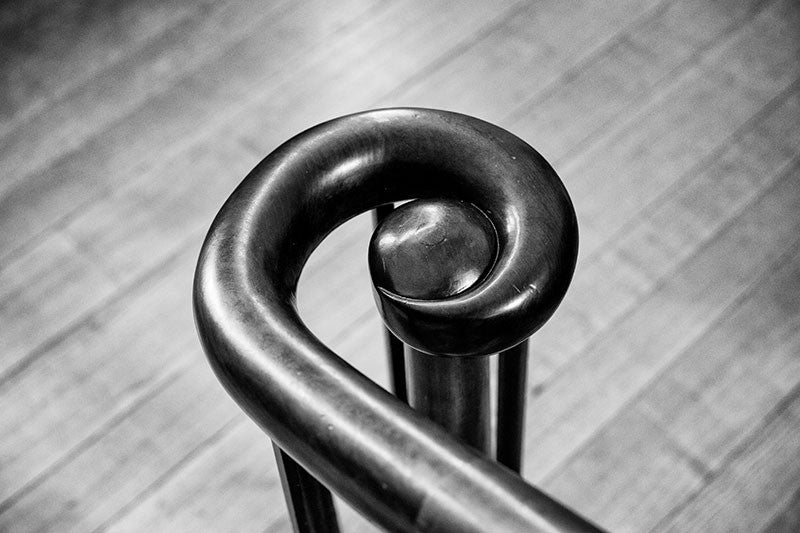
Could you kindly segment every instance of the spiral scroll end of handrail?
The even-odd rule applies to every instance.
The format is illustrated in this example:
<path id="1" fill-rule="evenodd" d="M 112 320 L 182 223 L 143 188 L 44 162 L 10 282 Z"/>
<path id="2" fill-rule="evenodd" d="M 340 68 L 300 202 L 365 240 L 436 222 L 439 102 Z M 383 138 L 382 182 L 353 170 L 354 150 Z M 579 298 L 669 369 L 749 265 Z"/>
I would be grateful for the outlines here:
<path id="1" fill-rule="evenodd" d="M 370 240 L 369 263 L 376 302 L 388 328 L 407 344 L 423 352 L 454 356 L 474 356 L 502 351 L 526 339 L 548 320 L 565 294 L 573 273 L 577 256 L 578 234 L 575 213 L 566 191 L 554 171 L 535 150 L 509 133 L 492 126 L 496 130 L 473 146 L 475 152 L 492 155 L 489 161 L 503 157 L 506 164 L 487 169 L 483 186 L 462 196 L 458 186 L 447 196 L 427 197 L 428 191 L 420 191 L 422 198 L 401 205 L 378 225 Z M 462 175 L 468 184 L 474 170 L 456 158 L 447 171 Z"/>
<path id="2" fill-rule="evenodd" d="M 301 321 L 293 300 L 302 267 L 324 237 L 351 217 L 385 204 L 410 200 L 376 232 L 370 259 L 376 298 L 387 326 L 409 345 L 432 354 L 467 356 L 499 352 L 524 340 L 548 319 L 566 292 L 577 258 L 577 226 L 572 204 L 557 174 L 533 148 L 507 131 L 466 115 L 426 109 L 385 109 L 346 116 L 317 126 L 291 139 L 263 160 L 233 193 L 214 220 L 201 251 L 195 279 L 195 320 L 207 355 L 220 380 L 249 415 L 296 461 L 374 520 L 397 529 L 415 529 L 427 509 L 436 511 L 443 523 L 495 525 L 509 531 L 550 531 L 543 524 L 566 524 L 565 530 L 593 530 L 521 479 L 471 451 L 353 369 L 317 339 Z M 436 278 L 424 287 L 411 278 L 411 292 L 395 274 L 404 262 L 383 268 L 393 246 L 378 246 L 381 236 L 391 238 L 403 216 L 417 217 L 427 205 L 445 235 L 412 236 L 409 245 L 427 247 Z M 446 498 L 450 485 L 465 489 L 457 503 Z"/>

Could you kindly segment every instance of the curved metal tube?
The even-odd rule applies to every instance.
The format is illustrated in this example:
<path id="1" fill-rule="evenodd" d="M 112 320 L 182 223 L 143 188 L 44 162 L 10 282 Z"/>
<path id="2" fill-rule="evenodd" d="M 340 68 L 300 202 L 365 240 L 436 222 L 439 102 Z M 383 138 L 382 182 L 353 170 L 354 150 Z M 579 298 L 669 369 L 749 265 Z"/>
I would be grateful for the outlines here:
<path id="1" fill-rule="evenodd" d="M 474 204 L 486 214 L 498 230 L 499 256 L 491 272 L 471 290 L 437 301 L 412 300 L 380 290 L 383 313 L 392 329 L 408 343 L 460 355 L 492 353 L 514 346 L 536 330 L 552 313 L 566 290 L 574 265 L 578 234 L 571 205 L 555 173 L 532 148 L 508 132 L 472 117 L 432 110 L 396 109 L 367 112 L 338 119 L 308 130 L 279 147 L 249 174 L 219 212 L 203 245 L 196 274 L 194 296 L 195 316 L 203 346 L 217 375 L 233 397 L 284 451 L 373 521 L 392 531 L 597 531 L 591 526 L 508 470 L 476 453 L 370 381 L 315 338 L 298 316 L 293 300 L 300 272 L 309 255 L 328 233 L 351 217 L 382 204 L 411 198 L 432 197 L 456 198 Z"/>

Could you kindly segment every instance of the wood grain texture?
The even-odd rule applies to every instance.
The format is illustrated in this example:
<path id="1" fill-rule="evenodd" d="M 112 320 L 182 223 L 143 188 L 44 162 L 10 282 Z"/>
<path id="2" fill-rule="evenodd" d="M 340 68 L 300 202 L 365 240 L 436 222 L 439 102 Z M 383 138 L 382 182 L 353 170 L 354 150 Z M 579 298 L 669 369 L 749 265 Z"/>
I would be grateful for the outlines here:
<path id="1" fill-rule="evenodd" d="M 0 392 L 4 404 L 16 406 L 18 416 L 4 418 L 2 422 L 3 442 L 2 499 L 11 497 L 56 464 L 76 446 L 104 431 L 109 423 L 140 400 L 143 394 L 156 387 L 177 370 L 192 361 L 195 366 L 205 363 L 196 348 L 188 294 L 192 282 L 184 273 L 191 269 L 197 252 L 194 248 L 173 261 L 154 278 L 148 279 L 135 289 L 90 315 L 66 335 L 54 342 L 48 351 L 33 359 L 11 379 L 3 381 Z M 34 427 L 47 427 L 47 432 L 30 431 Z"/>
<path id="2" fill-rule="evenodd" d="M 209 439 L 217 438 L 221 428 L 233 427 L 234 421 L 244 422 L 243 417 L 231 400 L 220 390 L 216 393 L 197 394 L 202 391 L 213 390 L 216 379 L 211 370 L 195 364 L 192 369 L 158 390 L 146 401 L 130 410 L 125 417 L 113 421 L 95 438 L 63 465 L 52 470 L 44 481 L 17 498 L 12 506 L 4 515 L 4 530 L 30 530 L 91 531 L 101 526 L 145 492 L 158 485 L 171 470 L 189 459 L 195 450 L 203 449 Z M 208 437 L 204 435 L 210 427 L 219 428 Z M 264 469 L 262 476 L 266 477 L 268 470 Z"/>
<path id="3" fill-rule="evenodd" d="M 289 530 L 268 440 L 228 399 L 207 367 L 196 340 L 189 299 L 192 272 L 202 236 L 225 197 L 258 160 L 291 135 L 335 115 L 376 106 L 423 105 L 462 111 L 496 122 L 522 136 L 554 163 L 575 202 L 583 235 L 575 280 L 559 312 L 532 340 L 525 474 L 613 531 L 794 531 L 798 522 L 798 280 L 800 101 L 800 10 L 790 0 L 649 0 L 645 2 L 342 2 L 333 8 L 323 2 L 56 2 L 39 0 L 0 4 L 0 226 L 0 405 L 10 406 L 0 423 L 0 529 L 10 531 Z M 388 383 L 381 329 L 367 274 L 366 251 L 371 225 L 367 215 L 343 225 L 313 255 L 301 280 L 298 306 L 313 332 L 362 372 L 382 385 Z M 375 529 L 346 511 L 343 520 L 358 532 Z"/>
<path id="4" fill-rule="evenodd" d="M 800 193 L 795 185 L 795 173 L 788 173 L 737 220 L 677 269 L 613 327 L 601 334 L 577 357 L 545 384 L 543 392 L 532 401 L 529 418 L 528 455 L 536 455 L 529 462 L 528 472 L 536 481 L 549 475 L 571 451 L 561 445 L 565 440 L 575 444 L 589 438 L 604 423 L 604 418 L 621 408 L 662 369 L 677 356 L 773 265 L 798 238 L 800 220 L 791 215 L 800 207 Z M 727 261 L 730 256 L 738 257 L 737 261 Z"/>
<path id="5" fill-rule="evenodd" d="M 30 119 L 33 114 L 51 105 L 50 101 L 60 97 L 105 68 L 125 59 L 129 55 L 188 20 L 199 20 L 208 7 L 207 3 L 177 2 L 127 2 L 61 2 L 36 13 L 34 17 L 5 30 L 2 49 L 10 66 L 0 78 L 0 89 L 6 97 L 2 102 L 4 118 L 0 132 L 3 136 Z"/>
<path id="6" fill-rule="evenodd" d="M 649 530 L 662 522 L 666 510 L 682 508 L 728 467 L 748 441 L 761 432 L 764 421 L 786 396 L 796 393 L 794 386 L 780 390 L 766 377 L 780 373 L 794 378 L 794 385 L 800 382 L 797 372 L 798 316 L 795 310 L 798 302 L 798 247 L 796 243 L 774 269 L 768 272 L 693 344 L 659 375 L 586 445 L 571 457 L 557 475 L 546 484 L 565 497 L 583 496 L 589 508 L 597 501 L 597 495 L 586 490 L 585 480 L 614 470 L 615 476 L 602 478 L 608 484 L 602 509 L 611 530 Z M 630 413 L 637 413 L 648 433 L 647 444 L 662 443 L 663 450 L 639 448 L 625 455 L 622 465 L 615 463 L 615 453 L 607 453 L 606 434 L 618 435 L 614 447 L 627 446 L 629 433 L 636 436 L 638 430 L 631 429 Z M 656 487 L 663 479 L 682 471 L 694 472 L 695 485 L 685 484 L 673 493 Z M 648 500 L 640 495 L 659 494 L 671 500 L 661 512 L 646 512 L 639 516 L 630 513 Z M 732 509 L 716 528 L 720 531 L 737 528 L 741 517 Z M 755 507 L 740 510 L 756 521 L 771 517 L 774 509 Z M 628 488 L 639 483 L 645 483 L 635 503 L 627 501 Z M 674 464 L 665 469 L 661 463 L 671 456 Z M 696 526 L 675 529 L 692 531 L 706 529 Z M 581 476 L 565 476 L 580 468 Z M 617 513 L 625 513 L 623 520 L 615 521 Z M 654 504 L 665 506 L 664 498 L 659 498 Z M 743 526 L 741 531 L 753 531 L 755 527 Z M 670 489 L 681 484 L 669 482 Z M 696 512 L 706 518 L 705 510 Z"/>
<path id="7" fill-rule="evenodd" d="M 796 531 L 800 526 L 800 489 L 798 489 L 784 507 L 777 515 L 762 531 L 766 533 L 790 533 Z"/>
<path id="8" fill-rule="evenodd" d="M 669 435 L 710 471 L 717 471 L 735 450 L 756 428 L 772 407 L 793 390 L 800 380 L 800 362 L 796 358 L 800 336 L 798 316 L 800 272 L 797 268 L 796 257 L 790 257 L 788 262 L 772 273 L 726 317 L 680 357 L 646 392 L 640 401 L 649 416 L 657 420 Z"/>
<path id="9" fill-rule="evenodd" d="M 655 93 L 661 93 L 705 57 L 708 52 L 725 45 L 730 35 L 738 30 L 762 9 L 764 1 L 752 0 L 741 2 L 720 2 L 716 5 L 690 1 L 678 1 L 660 5 L 650 16 L 642 17 L 624 31 L 618 33 L 590 58 L 567 70 L 559 72 L 559 78 L 550 84 L 543 93 L 524 100 L 521 107 L 505 110 L 505 116 L 511 129 L 527 140 L 558 166 L 594 140 L 601 132 L 614 127 L 614 121 L 627 116 L 634 110 L 650 104 Z"/>
<path id="10" fill-rule="evenodd" d="M 581 449 L 579 453 L 546 484 L 547 490 L 556 497 L 579 505 L 589 517 L 594 519 L 609 531 L 622 532 L 648 531 L 667 513 L 684 501 L 686 494 L 699 490 L 704 484 L 703 472 L 679 449 L 675 447 L 666 434 L 635 407 L 624 411 L 610 424 L 597 433 L 589 445 Z"/>
<path id="11" fill-rule="evenodd" d="M 563 166 L 560 172 L 574 198 L 582 228 L 582 258 L 591 253 L 611 233 L 651 201 L 670 188 L 680 176 L 727 140 L 731 131 L 739 127 L 772 98 L 793 83 L 800 74 L 800 43 L 792 39 L 779 46 L 780 36 L 789 34 L 798 28 L 793 2 L 779 2 L 770 5 L 732 39 L 711 51 L 698 68 L 689 70 L 631 121 L 586 152 Z M 742 73 L 760 69 L 757 83 Z M 743 63 L 756 63 L 753 69 L 744 68 Z M 624 194 L 620 194 L 621 184 L 616 180 L 625 181 Z"/>
<path id="12" fill-rule="evenodd" d="M 248 420 L 239 424 L 220 441 L 218 449 L 207 448 L 195 458 L 190 458 L 183 468 L 183 474 L 169 479 L 164 486 L 164 490 L 137 505 L 131 514 L 110 526 L 108 531 L 139 531 L 143 529 L 155 531 L 176 530 L 180 531 L 207 530 L 219 531 L 239 529 L 247 531 L 286 531 L 290 528 L 273 458 L 262 449 L 268 442 L 258 428 Z M 243 507 L 250 512 L 242 513 Z"/>
<path id="13" fill-rule="evenodd" d="M 778 96 L 733 137 L 720 153 L 702 162 L 674 188 L 657 202 L 634 223 L 620 231 L 609 245 L 591 254 L 576 273 L 572 287 L 556 316 L 560 318 L 547 324 L 532 341 L 539 352 L 540 368 L 535 380 L 541 384 L 567 361 L 586 347 L 593 337 L 634 308 L 645 294 L 668 275 L 676 266 L 714 238 L 715 234 L 751 203 L 765 187 L 779 178 L 796 158 L 795 146 L 800 139 L 797 117 L 800 112 L 800 97 L 795 86 Z M 606 283 L 596 283 L 600 278 Z"/>
<path id="14" fill-rule="evenodd" d="M 491 121 L 501 121 L 530 98 L 555 81 L 567 69 L 581 64 L 607 42 L 648 16 L 655 6 L 663 3 L 656 0 L 637 2 L 626 0 L 612 3 L 579 2 L 547 2 L 527 5 L 511 14 L 489 33 L 482 35 L 457 55 L 446 59 L 439 68 L 392 95 L 392 99 L 406 104 L 447 109 L 477 115 Z M 472 89 L 465 92 L 463 83 L 469 83 Z M 451 83 L 457 78 L 460 83 Z"/>
<path id="15" fill-rule="evenodd" d="M 661 531 L 757 531 L 767 526 L 774 513 L 790 503 L 797 486 L 798 469 L 800 469 L 800 408 L 796 389 L 775 407 L 766 421 L 722 472 L 714 477 L 682 507 L 668 517 L 656 530 Z"/>
<path id="16" fill-rule="evenodd" d="M 254 28 L 244 39 L 230 43 L 220 38 L 221 49 L 201 67 L 185 70 L 179 67 L 160 66 L 167 71 L 178 70 L 167 76 L 173 83 L 151 92 L 148 82 L 140 87 L 147 93 L 140 97 L 139 105 L 113 120 L 92 131 L 71 151 L 66 151 L 39 172 L 12 180 L 13 186 L 0 197 L 0 225 L 7 223 L 14 231 L 4 232 L 2 247 L 5 253 L 11 253 L 45 229 L 121 185 L 133 180 L 191 146 L 198 137 L 207 138 L 217 131 L 214 125 L 229 118 L 255 95 L 262 95 L 261 87 L 280 83 L 281 76 L 293 70 L 287 67 L 305 53 L 313 55 L 314 46 L 319 47 L 348 21 L 359 17 L 369 6 L 355 1 L 340 4 L 334 16 L 320 16 L 310 25 L 308 17 L 317 12 L 313 4 L 287 12 L 281 17 L 268 18 L 261 27 Z M 125 107 L 125 85 L 115 86 Z M 92 91 L 97 82 L 89 80 L 84 91 Z"/>
<path id="17" fill-rule="evenodd" d="M 31 352 L 40 347 L 43 343 L 67 328 L 77 319 L 113 292 L 116 284 L 111 276 L 89 256 L 83 253 L 69 237 L 60 232 L 54 232 L 41 241 L 26 254 L 7 264 L 0 272 L 0 314 L 3 318 L 3 334 L 0 340 L 0 345 L 3 355 L 0 371 L 4 374 L 14 371 L 14 367 Z"/>
<path id="18" fill-rule="evenodd" d="M 244 4 L 228 5 L 221 3 L 210 9 L 199 9 L 194 17 L 168 30 L 141 49 L 132 48 L 127 56 L 92 75 L 59 98 L 49 98 L 47 107 L 38 113 L 24 113 L 24 122 L 5 135 L 0 142 L 0 161 L 11 175 L 23 181 L 30 175 L 47 168 L 48 164 L 77 150 L 96 135 L 135 110 L 145 102 L 169 89 L 180 78 L 203 65 L 254 29 L 260 21 L 274 10 L 280 11 L 280 3 L 268 11 Z M 70 86 L 69 80 L 61 80 L 57 73 L 53 73 L 61 88 Z M 47 66 L 33 65 L 37 72 L 49 72 Z M 149 124 L 152 134 L 159 130 L 158 125 Z M 16 184 L 10 180 L 3 185 L 7 188 Z M 108 47 L 87 45 L 106 51 Z M 119 26 L 128 27 L 127 22 L 118 22 Z M 101 62 L 95 57 L 92 64 Z M 50 56 L 45 50 L 41 56 Z M 224 38 L 211 38 L 221 34 Z"/>

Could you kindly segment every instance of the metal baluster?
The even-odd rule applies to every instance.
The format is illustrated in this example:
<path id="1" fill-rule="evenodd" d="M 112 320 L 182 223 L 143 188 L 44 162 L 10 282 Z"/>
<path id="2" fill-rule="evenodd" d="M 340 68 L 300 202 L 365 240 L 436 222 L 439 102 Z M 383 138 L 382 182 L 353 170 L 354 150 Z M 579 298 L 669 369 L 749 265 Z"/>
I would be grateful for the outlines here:
<path id="1" fill-rule="evenodd" d="M 297 533 L 339 533 L 338 521 L 331 493 L 319 482 L 275 444 L 273 443 L 274 450 L 283 490 L 293 529 Z"/>
<path id="2" fill-rule="evenodd" d="M 369 256 L 371 272 L 377 291 L 389 291 L 402 297 L 431 301 L 444 299 L 467 291 L 492 267 L 496 255 L 497 243 L 493 226 L 481 211 L 466 202 L 443 200 L 419 200 L 403 205 L 386 217 L 373 234 Z M 475 355 L 424 353 L 429 349 L 424 341 L 417 347 L 408 347 L 406 354 L 409 404 L 465 442 L 488 455 L 491 449 L 490 366 L 488 354 Z"/>
<path id="3" fill-rule="evenodd" d="M 428 354 L 409 347 L 407 351 L 407 365 L 409 380 L 409 404 L 415 409 L 441 425 L 459 439 L 486 454 L 490 453 L 491 441 L 490 425 L 491 423 L 489 358 L 484 356 L 474 357 L 451 357 Z"/>
<path id="4" fill-rule="evenodd" d="M 393 393 L 403 402 L 408 402 L 406 373 L 405 373 L 404 350 L 404 345 L 388 328 L 384 328 L 385 332 L 386 345 L 389 356 L 390 379 Z M 373 223 L 376 228 L 394 209 L 394 204 L 384 204 L 376 208 L 373 212 Z"/>
<path id="5" fill-rule="evenodd" d="M 500 353 L 498 368 L 498 412 L 496 438 L 496 456 L 498 462 L 519 473 L 521 472 L 522 454 L 522 447 L 524 432 L 528 355 L 528 342 L 527 340 L 512 348 Z"/>

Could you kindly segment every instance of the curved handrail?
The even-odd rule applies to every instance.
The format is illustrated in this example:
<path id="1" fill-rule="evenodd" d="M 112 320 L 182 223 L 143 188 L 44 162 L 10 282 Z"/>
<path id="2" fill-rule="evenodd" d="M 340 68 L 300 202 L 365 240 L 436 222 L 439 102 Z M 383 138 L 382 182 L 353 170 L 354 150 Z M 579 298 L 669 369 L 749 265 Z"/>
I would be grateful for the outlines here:
<path id="1" fill-rule="evenodd" d="M 388 109 L 352 115 L 317 126 L 290 140 L 262 161 L 235 190 L 214 221 L 202 249 L 195 278 L 194 309 L 201 340 L 215 372 L 232 396 L 280 447 L 362 513 L 387 529 L 399 531 L 592 531 L 596 529 L 506 469 L 478 454 L 380 388 L 328 349 L 305 327 L 295 308 L 295 291 L 303 264 L 326 235 L 349 218 L 385 203 L 414 198 L 454 198 L 474 204 L 488 216 L 498 232 L 498 257 L 490 273 L 470 290 L 435 302 L 403 298 L 379 287 L 376 291 L 389 326 L 415 347 L 466 356 L 503 350 L 524 340 L 550 316 L 564 294 L 575 263 L 577 235 L 574 213 L 560 181 L 541 156 L 516 136 L 482 121 L 455 113 L 417 109 Z"/>

